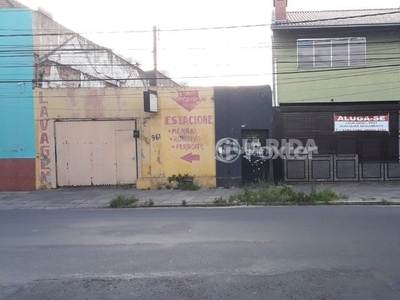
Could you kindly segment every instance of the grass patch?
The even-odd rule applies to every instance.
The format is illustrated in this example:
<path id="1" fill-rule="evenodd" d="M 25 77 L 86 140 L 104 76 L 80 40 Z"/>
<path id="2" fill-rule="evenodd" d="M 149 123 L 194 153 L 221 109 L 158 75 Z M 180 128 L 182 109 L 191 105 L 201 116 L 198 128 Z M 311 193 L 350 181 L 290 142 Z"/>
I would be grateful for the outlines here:
<path id="1" fill-rule="evenodd" d="M 191 190 L 191 191 L 195 190 L 199 190 L 201 187 L 192 182 L 187 182 L 185 183 L 179 184 L 179 188 L 183 191 L 187 191 Z"/>
<path id="2" fill-rule="evenodd" d="M 129 198 L 120 195 L 110 201 L 109 206 L 111 208 L 122 208 L 137 207 L 137 204 L 139 200 L 133 196 Z"/>
<path id="3" fill-rule="evenodd" d="M 285 204 L 314 204 L 317 202 L 323 202 L 328 203 L 333 200 L 341 199 L 341 196 L 329 189 L 323 189 L 319 191 L 312 189 L 310 193 L 305 193 L 300 191 L 296 191 L 292 188 L 288 186 L 266 185 L 261 185 L 259 186 L 243 188 L 243 191 L 237 194 L 230 195 L 227 200 L 220 198 L 214 200 L 214 205 L 218 206 L 229 205 L 262 205 Z"/>
<path id="4" fill-rule="evenodd" d="M 317 191 L 313 188 L 310 194 L 310 197 L 315 201 L 322 201 L 326 203 L 327 203 L 333 200 L 336 200 L 340 199 L 340 196 L 333 191 L 329 189 L 323 189 L 319 191 Z"/>

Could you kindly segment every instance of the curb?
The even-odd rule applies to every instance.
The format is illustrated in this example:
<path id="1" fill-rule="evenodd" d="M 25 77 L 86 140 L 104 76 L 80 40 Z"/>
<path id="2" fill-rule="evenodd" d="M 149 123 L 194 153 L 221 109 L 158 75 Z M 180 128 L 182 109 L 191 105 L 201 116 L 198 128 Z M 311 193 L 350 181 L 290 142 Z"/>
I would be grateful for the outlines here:
<path id="1" fill-rule="evenodd" d="M 380 202 L 367 201 L 361 202 L 331 202 L 327 203 L 323 202 L 311 203 L 289 203 L 291 202 L 283 203 L 277 203 L 255 204 L 232 204 L 216 205 L 211 203 L 209 204 L 195 204 L 179 205 L 175 204 L 167 205 L 140 206 L 134 207 L 120 207 L 112 208 L 107 206 L 103 207 L 98 207 L 96 208 L 113 209 L 127 209 L 160 208 L 225 208 L 254 207 L 268 207 L 301 206 L 365 206 L 400 206 L 400 202 L 388 202 L 384 204 Z"/>

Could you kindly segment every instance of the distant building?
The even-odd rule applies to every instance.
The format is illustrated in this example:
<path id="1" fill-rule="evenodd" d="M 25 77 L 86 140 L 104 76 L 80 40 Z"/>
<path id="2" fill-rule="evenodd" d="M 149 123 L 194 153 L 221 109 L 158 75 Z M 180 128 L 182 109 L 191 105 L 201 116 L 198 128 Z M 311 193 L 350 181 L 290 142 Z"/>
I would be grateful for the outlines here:
<path id="1" fill-rule="evenodd" d="M 146 86 L 150 86 L 169 87 L 180 87 L 181 85 L 171 79 L 161 72 L 159 71 L 149 70 L 151 71 L 142 71 L 141 76 L 146 79 L 144 79 L 146 84 Z"/>
<path id="2" fill-rule="evenodd" d="M 29 41 L 31 45 L 27 44 L 14 50 L 14 55 L 23 55 L 33 54 L 34 77 L 33 81 L 34 87 L 47 88 L 101 87 L 142 87 L 149 86 L 149 80 L 158 79 L 162 86 L 180 86 L 175 82 L 158 71 L 159 78 L 149 77 L 152 71 L 147 72 L 108 49 L 94 43 L 54 21 L 51 13 L 41 8 L 35 12 L 17 1 L 11 0 L 1 0 L 0 5 L 3 15 L 7 14 L 6 9 L 14 9 L 8 12 L 15 13 L 15 9 L 24 9 L 30 11 L 31 24 L 30 29 L 24 28 L 27 34 L 31 31 Z M 4 24 L 4 29 L 14 29 L 9 25 Z M 13 48 L 7 49 L 8 55 L 12 55 Z M 12 35 L 19 35 L 16 30 Z"/>
<path id="3" fill-rule="evenodd" d="M 11 0 L 0 0 L 0 8 L 28 8 L 28 7 L 17 1 Z"/>

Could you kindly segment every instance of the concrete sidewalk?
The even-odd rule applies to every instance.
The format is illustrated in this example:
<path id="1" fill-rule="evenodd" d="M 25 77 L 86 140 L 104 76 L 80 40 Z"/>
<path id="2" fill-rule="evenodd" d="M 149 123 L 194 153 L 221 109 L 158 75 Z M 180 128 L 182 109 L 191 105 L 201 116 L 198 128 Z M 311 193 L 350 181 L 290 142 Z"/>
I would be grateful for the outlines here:
<path id="1" fill-rule="evenodd" d="M 53 190 L 24 192 L 0 192 L 0 210 L 25 209 L 67 209 L 90 208 L 102 208 L 107 207 L 110 201 L 118 196 L 135 197 L 139 199 L 139 203 L 143 203 L 150 200 L 154 201 L 154 206 L 182 206 L 182 200 L 186 201 L 187 205 L 211 205 L 215 199 L 221 197 L 227 198 L 232 194 L 239 193 L 241 189 L 225 189 L 221 188 L 211 189 L 203 189 L 196 191 L 164 190 L 138 190 L 134 188 L 92 187 L 66 187 Z"/>
<path id="2" fill-rule="evenodd" d="M 164 190 L 138 190 L 134 188 L 129 189 L 108 187 L 71 187 L 45 191 L 19 192 L 0 192 L 0 210 L 31 209 L 68 209 L 91 208 L 105 208 L 112 199 L 120 195 L 128 197 L 134 196 L 139 199 L 139 203 L 152 200 L 155 206 L 181 206 L 184 199 L 188 206 L 199 205 L 212 205 L 214 200 L 221 197 L 227 198 L 232 194 L 240 193 L 241 189 L 237 188 L 227 189 L 222 188 L 208 189 L 203 189 L 196 191 Z M 347 196 L 347 198 L 337 201 L 343 204 L 380 204 L 385 201 L 395 204 L 400 204 L 400 182 L 364 182 L 362 183 L 352 183 L 298 184 L 291 186 L 297 191 L 310 192 L 313 186 L 318 189 L 329 188 L 338 193 Z"/>

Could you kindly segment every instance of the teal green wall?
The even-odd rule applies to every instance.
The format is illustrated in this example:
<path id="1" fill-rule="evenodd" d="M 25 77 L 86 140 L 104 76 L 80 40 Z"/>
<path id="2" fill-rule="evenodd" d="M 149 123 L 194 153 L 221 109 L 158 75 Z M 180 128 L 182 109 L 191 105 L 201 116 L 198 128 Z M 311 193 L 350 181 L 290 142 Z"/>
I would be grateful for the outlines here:
<path id="1" fill-rule="evenodd" d="M 0 116 L 0 159 L 5 158 L 35 158 L 35 141 L 32 80 L 33 80 L 33 69 L 32 20 L 31 11 L 27 9 L 0 9 Z"/>
<path id="2" fill-rule="evenodd" d="M 328 29 L 310 30 L 301 29 L 289 31 L 274 30 L 274 58 L 277 63 L 277 94 L 279 103 L 308 103 L 313 102 L 318 103 L 331 102 L 331 98 L 336 102 L 381 101 L 400 101 L 400 46 L 399 29 L 389 28 L 380 31 L 371 26 L 367 29 L 346 28 L 341 31 Z M 297 39 L 314 38 L 345 38 L 347 37 L 366 37 L 367 43 L 367 68 L 349 68 L 336 70 L 329 68 L 297 69 Z"/>

